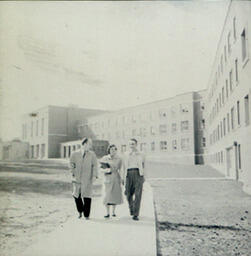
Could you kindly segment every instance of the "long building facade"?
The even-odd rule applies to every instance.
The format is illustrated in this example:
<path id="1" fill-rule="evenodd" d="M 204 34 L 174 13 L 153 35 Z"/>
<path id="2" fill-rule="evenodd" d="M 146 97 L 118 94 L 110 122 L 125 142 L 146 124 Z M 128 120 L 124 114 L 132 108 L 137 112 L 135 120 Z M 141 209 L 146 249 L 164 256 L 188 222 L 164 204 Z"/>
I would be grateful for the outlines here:
<path id="1" fill-rule="evenodd" d="M 86 121 L 78 125 L 78 129 L 83 137 L 87 135 L 95 139 L 106 140 L 112 144 L 116 144 L 120 153 L 125 152 L 128 148 L 128 142 L 130 138 L 136 138 L 138 141 L 139 150 L 146 153 L 149 157 L 166 159 L 171 162 L 176 162 L 190 164 L 203 164 L 203 147 L 205 147 L 205 138 L 203 134 L 204 127 L 203 122 L 203 116 L 204 108 L 203 97 L 205 91 L 193 92 L 187 93 L 163 100 L 137 106 L 126 108 L 120 110 L 89 117 Z"/>
<path id="2" fill-rule="evenodd" d="M 251 106 L 250 102 L 251 92 L 251 65 L 250 61 L 251 47 L 251 1 L 231 1 L 230 3 L 218 46 L 208 86 L 206 98 L 206 111 L 205 111 L 207 138 L 208 143 L 205 153 L 205 163 L 212 166 L 230 178 L 242 181 L 244 182 L 243 190 L 251 194 L 251 160 L 250 156 L 251 150 L 251 135 L 250 116 Z"/>

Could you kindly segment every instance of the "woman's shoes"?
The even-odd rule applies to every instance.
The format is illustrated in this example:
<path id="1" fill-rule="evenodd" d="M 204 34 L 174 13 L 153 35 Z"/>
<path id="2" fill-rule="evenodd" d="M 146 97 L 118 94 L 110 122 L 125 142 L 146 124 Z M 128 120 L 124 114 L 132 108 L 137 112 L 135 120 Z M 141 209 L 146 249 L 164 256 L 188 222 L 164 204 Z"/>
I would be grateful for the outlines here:
<path id="1" fill-rule="evenodd" d="M 112 214 L 113 217 L 116 217 L 116 214 Z"/>
<path id="2" fill-rule="evenodd" d="M 104 215 L 104 218 L 109 218 L 110 216 L 108 213 L 105 217 Z"/>

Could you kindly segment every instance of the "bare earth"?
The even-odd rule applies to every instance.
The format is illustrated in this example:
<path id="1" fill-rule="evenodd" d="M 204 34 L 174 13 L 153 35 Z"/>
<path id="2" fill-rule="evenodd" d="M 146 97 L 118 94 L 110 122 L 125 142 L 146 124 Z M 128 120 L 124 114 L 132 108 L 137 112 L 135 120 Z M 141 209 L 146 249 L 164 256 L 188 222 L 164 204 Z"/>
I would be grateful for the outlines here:
<path id="1" fill-rule="evenodd" d="M 38 167 L 25 167 L 9 168 L 0 166 L 0 254 L 2 256 L 12 256 L 17 255 L 32 243 L 36 242 L 42 235 L 52 231 L 61 224 L 65 222 L 70 216 L 77 215 L 74 202 L 71 195 L 71 185 L 69 172 L 65 170 L 55 169 L 42 169 Z M 95 191 L 98 196 L 100 192 L 100 185 L 97 185 Z"/>
<path id="2" fill-rule="evenodd" d="M 241 191 L 241 184 L 231 180 L 223 180 L 220 174 L 214 173 L 219 179 L 212 180 L 212 175 L 211 168 L 204 166 L 187 166 L 184 170 L 183 176 L 180 166 L 176 168 L 172 165 L 166 165 L 166 171 L 159 172 L 159 175 L 167 178 L 171 176 L 172 180 L 152 180 L 151 184 L 153 188 L 155 204 L 157 224 L 158 244 L 158 256 L 163 256 L 182 255 L 186 256 L 195 255 L 202 256 L 206 255 L 225 256 L 238 255 L 247 256 L 251 255 L 251 197 Z M 174 180 L 176 169 L 178 170 L 179 179 Z M 197 177 L 204 177 L 204 180 L 198 180 Z M 186 179 L 180 179 L 182 176 Z M 199 171 L 203 174 L 200 175 Z"/>
<path id="3" fill-rule="evenodd" d="M 150 179 L 154 194 L 154 199 L 156 214 L 158 256 L 182 255 L 186 256 L 195 255 L 201 256 L 214 255 L 220 256 L 243 255 L 247 256 L 251 255 L 251 196 L 247 195 L 241 191 L 241 184 L 234 181 L 222 179 L 222 175 L 206 166 L 185 166 L 161 163 L 147 163 L 147 170 L 150 178 L 164 178 L 163 180 Z M 70 176 L 68 171 L 60 168 L 48 169 L 37 166 L 16 166 L 8 167 L 0 165 L 0 256 L 18 256 L 25 248 L 50 232 L 66 221 L 69 217 L 77 215 L 74 202 L 71 195 L 71 189 Z M 96 183 L 95 195 L 100 196 L 101 188 L 100 182 Z M 198 181 L 198 177 L 203 179 Z M 213 176 L 217 179 L 212 180 Z"/>

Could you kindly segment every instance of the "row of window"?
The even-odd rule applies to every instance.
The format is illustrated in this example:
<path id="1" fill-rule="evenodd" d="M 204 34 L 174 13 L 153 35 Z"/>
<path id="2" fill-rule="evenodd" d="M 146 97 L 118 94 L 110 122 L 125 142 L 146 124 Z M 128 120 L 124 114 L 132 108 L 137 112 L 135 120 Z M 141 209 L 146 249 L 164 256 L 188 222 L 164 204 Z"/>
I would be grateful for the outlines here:
<path id="1" fill-rule="evenodd" d="M 45 157 L 45 146 L 46 148 L 45 144 L 40 144 L 42 145 L 36 144 L 38 145 L 31 145 L 30 148 L 30 158 L 41 158 Z"/>
<path id="2" fill-rule="evenodd" d="M 157 147 L 157 143 L 153 141 L 148 146 L 148 144 L 144 142 L 139 144 L 139 150 L 142 151 L 151 151 L 153 152 L 157 150 L 156 145 Z M 189 138 L 182 138 L 180 141 L 180 149 L 184 151 L 186 151 L 190 149 L 190 142 Z M 163 140 L 158 143 L 159 151 L 168 151 L 168 142 L 165 140 Z M 176 140 L 172 140 L 171 147 L 171 149 L 169 150 L 176 151 L 179 149 L 178 140 L 174 139 Z M 123 144 L 125 145 L 121 145 L 121 152 L 125 152 L 127 149 L 127 145 Z"/>
<path id="3" fill-rule="evenodd" d="M 115 118 L 111 121 L 110 117 L 105 121 L 92 121 L 89 125 L 90 129 L 106 128 L 104 127 L 110 128 L 112 125 L 116 127 L 120 125 L 139 123 L 143 121 L 150 121 L 154 120 L 154 116 L 152 112 L 151 110 L 149 113 L 144 113 L 134 114 L 130 116 L 123 116 Z M 171 107 L 170 111 L 168 108 L 163 108 L 159 109 L 157 114 L 160 120 L 161 119 L 165 119 L 169 117 L 170 119 L 170 116 L 173 117 L 178 113 L 176 112 L 185 113 L 189 113 L 189 104 L 179 104 L 179 109 L 176 108 L 178 107 Z"/>
<path id="4" fill-rule="evenodd" d="M 30 137 L 39 136 L 39 124 L 41 121 L 40 135 L 43 136 L 44 134 L 44 118 L 42 118 L 40 122 L 40 120 L 32 121 L 31 120 L 30 127 Z M 28 129 L 27 124 L 23 124 L 22 127 L 22 135 L 23 139 L 27 139 L 28 137 Z"/>
<path id="5" fill-rule="evenodd" d="M 233 78 L 233 73 L 232 68 L 231 71 L 229 73 L 229 81 L 227 78 L 225 81 L 225 86 L 223 86 L 217 98 L 216 99 L 214 104 L 211 110 L 211 112 L 209 116 L 209 120 L 210 124 L 211 124 L 217 115 L 220 110 L 224 105 L 227 101 L 230 95 L 230 93 L 232 93 L 234 89 Z M 235 83 L 237 87 L 239 79 L 238 76 L 238 59 L 236 59 L 235 62 Z"/>
<path id="6" fill-rule="evenodd" d="M 132 136 L 132 137 L 136 136 L 145 137 L 147 136 L 147 128 L 143 127 L 142 128 L 136 129 L 132 129 L 130 135 L 127 134 L 127 136 Z M 158 131 L 159 135 L 165 135 L 168 133 L 168 129 L 167 124 L 160 124 L 159 127 Z M 189 131 L 189 121 L 187 120 L 185 121 L 181 121 L 180 124 L 180 131 L 182 132 Z M 126 137 L 125 131 L 123 130 L 121 131 L 116 131 L 115 134 L 115 138 L 117 139 L 121 138 L 125 139 Z M 153 136 L 157 135 L 157 132 L 156 127 L 151 126 L 149 129 L 149 133 L 152 137 Z M 171 128 L 171 132 L 173 133 L 177 133 L 178 131 L 177 123 L 172 123 Z M 96 135 L 97 139 L 106 139 L 105 134 L 98 134 Z M 111 138 L 111 133 L 108 133 L 107 135 L 107 139 L 110 140 Z M 81 127 L 79 131 L 81 134 Z"/>
<path id="7" fill-rule="evenodd" d="M 221 165 L 228 164 L 226 163 L 223 151 L 220 151 L 215 153 L 210 156 L 210 162 Z M 237 146 L 237 159 L 238 169 L 241 169 L 241 146 L 239 143 Z M 227 168 L 232 167 L 231 164 L 231 159 L 228 163 L 229 167 Z M 229 173 L 228 174 L 229 176 Z"/>
<path id="8" fill-rule="evenodd" d="M 228 133 L 236 128 L 236 120 L 237 122 L 237 126 L 240 126 L 241 124 L 240 101 L 237 101 L 237 105 L 232 107 L 230 113 L 227 113 L 227 116 L 223 118 L 214 130 L 210 135 L 210 145 L 214 144 L 222 138 Z M 245 121 L 245 125 L 249 125 L 250 120 L 249 107 L 249 99 L 248 94 L 244 99 L 244 111 L 245 111 L 244 115 Z M 238 118 L 235 118 L 235 112 L 236 113 L 236 117 Z"/>
<path id="9" fill-rule="evenodd" d="M 225 44 L 223 49 L 223 53 L 221 54 L 220 61 L 216 69 L 215 76 L 215 80 L 214 84 L 211 89 L 209 96 L 209 100 L 213 97 L 216 90 L 217 84 L 221 74 L 223 74 L 224 66 L 223 62 L 227 63 L 228 58 L 231 54 L 232 50 L 232 43 L 236 42 L 237 38 L 236 23 L 236 17 L 234 17 L 233 20 L 233 37 L 231 31 L 231 29 L 229 32 L 227 36 L 227 45 Z M 246 28 L 244 28 L 240 34 L 241 38 L 241 51 L 242 61 L 245 62 L 247 58 L 247 39 Z M 238 71 L 238 60 L 236 60 L 235 63 L 235 67 Z M 238 81 L 238 72 L 236 74 Z M 231 82 L 231 77 L 230 80 Z"/>

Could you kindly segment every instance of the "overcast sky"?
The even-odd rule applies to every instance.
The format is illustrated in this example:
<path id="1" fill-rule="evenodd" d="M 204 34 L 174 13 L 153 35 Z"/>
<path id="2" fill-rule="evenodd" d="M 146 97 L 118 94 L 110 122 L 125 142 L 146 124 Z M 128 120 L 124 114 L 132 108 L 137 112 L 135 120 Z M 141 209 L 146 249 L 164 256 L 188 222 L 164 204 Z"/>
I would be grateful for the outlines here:
<path id="1" fill-rule="evenodd" d="M 112 110 L 170 97 L 189 91 L 200 90 L 206 88 L 217 45 L 223 25 L 228 6 L 229 0 L 220 1 L 189 1 L 89 2 L 47 2 L 0 2 L 0 108 L 0 137 L 4 140 L 21 137 L 21 115 L 47 105 L 58 105 L 62 106 L 73 104 L 83 107 Z"/>

